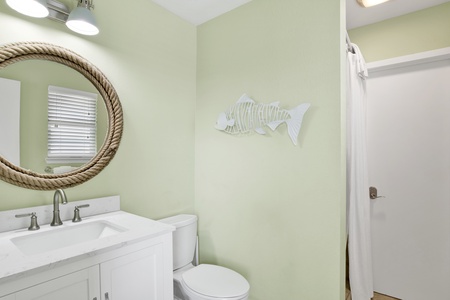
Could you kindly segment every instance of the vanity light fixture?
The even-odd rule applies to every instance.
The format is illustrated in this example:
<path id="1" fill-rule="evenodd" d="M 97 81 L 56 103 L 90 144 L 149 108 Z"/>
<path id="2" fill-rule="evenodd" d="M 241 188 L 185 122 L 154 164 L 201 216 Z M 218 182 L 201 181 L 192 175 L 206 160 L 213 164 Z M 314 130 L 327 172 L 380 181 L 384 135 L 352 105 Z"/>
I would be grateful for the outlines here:
<path id="1" fill-rule="evenodd" d="M 366 8 L 369 7 L 384 3 L 391 0 L 357 0 L 358 4 Z"/>
<path id="2" fill-rule="evenodd" d="M 56 0 L 6 0 L 6 2 L 10 7 L 18 12 L 32 17 L 43 18 L 47 17 L 49 19 L 63 23 L 70 29 L 75 32 L 85 35 L 95 35 L 99 33 L 99 30 L 94 16 L 91 11 L 94 7 L 93 0 L 77 0 L 78 4 L 76 8 L 71 11 L 66 5 Z"/>

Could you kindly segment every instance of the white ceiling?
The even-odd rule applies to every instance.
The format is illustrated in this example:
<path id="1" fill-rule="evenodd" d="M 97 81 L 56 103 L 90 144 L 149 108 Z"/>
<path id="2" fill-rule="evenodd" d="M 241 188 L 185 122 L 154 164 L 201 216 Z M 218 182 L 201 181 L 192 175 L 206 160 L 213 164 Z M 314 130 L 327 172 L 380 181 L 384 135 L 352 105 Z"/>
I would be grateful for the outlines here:
<path id="1" fill-rule="evenodd" d="M 375 6 L 368 8 L 364 8 L 357 4 L 356 0 L 346 0 L 347 20 L 347 29 L 350 29 L 374 23 L 391 18 L 406 14 L 423 9 L 441 4 L 446 2 L 450 2 L 450 0 L 394 0 Z"/>
<path id="2" fill-rule="evenodd" d="M 201 24 L 220 15 L 251 1 L 252 0 L 152 0 L 156 3 L 189 22 L 195 25 Z"/>
<path id="3" fill-rule="evenodd" d="M 450 0 L 393 0 L 380 5 L 368 8 L 364 8 L 358 5 L 356 0 L 346 0 L 347 18 L 347 29 L 350 29 L 378 22 L 384 20 L 413 12 L 419 10 L 438 5 L 446 2 L 450 2 Z M 220 15 L 251 1 L 252 0 L 152 0 L 156 3 L 191 23 L 195 25 L 201 24 Z"/>

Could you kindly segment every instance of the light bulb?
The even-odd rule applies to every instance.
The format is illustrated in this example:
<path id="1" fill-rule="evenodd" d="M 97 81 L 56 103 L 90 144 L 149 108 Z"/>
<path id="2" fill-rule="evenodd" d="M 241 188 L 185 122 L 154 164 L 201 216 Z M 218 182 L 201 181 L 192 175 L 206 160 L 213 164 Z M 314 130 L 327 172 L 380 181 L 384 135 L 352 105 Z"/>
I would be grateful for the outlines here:
<path id="1" fill-rule="evenodd" d="M 357 0 L 358 4 L 359 4 L 364 7 L 369 7 L 384 3 L 385 2 L 390 1 L 388 0 Z"/>
<path id="2" fill-rule="evenodd" d="M 6 3 L 13 9 L 22 14 L 33 17 L 40 18 L 44 18 L 48 16 L 49 15 L 49 11 L 47 7 L 47 3 L 46 0 L 6 0 Z"/>

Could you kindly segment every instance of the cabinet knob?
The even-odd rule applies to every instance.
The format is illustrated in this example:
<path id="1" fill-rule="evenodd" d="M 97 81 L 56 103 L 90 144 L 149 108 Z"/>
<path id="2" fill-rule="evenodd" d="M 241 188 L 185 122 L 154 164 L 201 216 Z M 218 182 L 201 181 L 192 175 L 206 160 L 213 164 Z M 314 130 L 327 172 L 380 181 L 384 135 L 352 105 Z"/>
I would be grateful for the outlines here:
<path id="1" fill-rule="evenodd" d="M 109 300 L 109 295 L 107 291 L 105 294 L 105 300 Z"/>

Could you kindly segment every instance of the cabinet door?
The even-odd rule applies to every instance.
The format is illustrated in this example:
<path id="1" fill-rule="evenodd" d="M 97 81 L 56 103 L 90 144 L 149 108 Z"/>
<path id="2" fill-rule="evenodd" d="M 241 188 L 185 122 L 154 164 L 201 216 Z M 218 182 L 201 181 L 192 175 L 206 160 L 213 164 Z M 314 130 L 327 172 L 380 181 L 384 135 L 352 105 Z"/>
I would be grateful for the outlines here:
<path id="1" fill-rule="evenodd" d="M 94 300 L 99 299 L 99 270 L 98 266 L 95 266 L 85 269 L 57 278 L 17 292 L 15 300 L 62 300 L 60 299 L 69 300 Z"/>
<path id="2" fill-rule="evenodd" d="M 164 295 L 163 244 L 158 244 L 151 247 L 111 260 L 100 265 L 102 300 L 126 300 L 135 299 L 158 300 L 169 299 L 168 295 Z"/>

